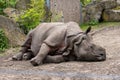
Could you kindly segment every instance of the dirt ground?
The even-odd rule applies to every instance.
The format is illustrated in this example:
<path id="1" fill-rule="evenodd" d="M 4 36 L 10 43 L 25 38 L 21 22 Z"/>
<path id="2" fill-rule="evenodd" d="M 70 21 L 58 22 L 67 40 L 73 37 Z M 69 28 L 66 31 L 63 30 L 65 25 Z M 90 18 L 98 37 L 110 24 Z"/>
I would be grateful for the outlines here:
<path id="1" fill-rule="evenodd" d="M 102 62 L 65 62 L 57 64 L 52 63 L 48 64 L 46 64 L 35 67 L 32 66 L 29 61 L 7 61 L 7 59 L 13 55 L 13 54 L 18 52 L 18 47 L 17 49 L 15 48 L 10 49 L 4 53 L 7 55 L 0 57 L 0 80 L 120 80 L 120 25 L 119 27 L 115 26 L 117 27 L 112 27 L 100 29 L 101 30 L 96 31 L 95 35 L 93 37 L 93 41 L 94 39 L 95 43 L 100 45 L 106 49 L 107 55 L 107 60 Z"/>

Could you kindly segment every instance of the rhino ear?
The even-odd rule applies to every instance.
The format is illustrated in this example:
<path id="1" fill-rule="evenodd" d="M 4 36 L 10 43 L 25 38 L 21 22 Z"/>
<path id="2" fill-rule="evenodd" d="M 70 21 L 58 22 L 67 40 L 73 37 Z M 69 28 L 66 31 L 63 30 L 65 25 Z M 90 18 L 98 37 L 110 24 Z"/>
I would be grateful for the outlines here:
<path id="1" fill-rule="evenodd" d="M 85 32 L 85 34 L 88 34 L 91 30 L 91 26 L 89 27 L 88 28 Z"/>

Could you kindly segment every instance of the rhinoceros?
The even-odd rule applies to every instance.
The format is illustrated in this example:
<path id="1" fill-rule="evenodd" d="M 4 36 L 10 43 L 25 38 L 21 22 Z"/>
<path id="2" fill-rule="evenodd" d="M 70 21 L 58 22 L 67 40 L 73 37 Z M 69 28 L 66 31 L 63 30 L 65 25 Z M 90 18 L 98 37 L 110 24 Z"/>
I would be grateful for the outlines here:
<path id="1" fill-rule="evenodd" d="M 40 24 L 35 28 L 29 32 L 26 39 L 24 43 L 21 47 L 21 48 L 20 52 L 12 57 L 13 60 L 30 60 L 31 64 L 34 66 L 40 65 L 40 64 L 48 62 L 53 62 L 57 63 L 67 61 L 74 61 L 72 60 L 81 61 L 102 61 L 106 60 L 106 53 L 105 49 L 100 46 L 96 45 L 92 42 L 92 36 L 88 33 L 91 31 L 91 27 L 89 27 L 86 31 L 82 31 L 79 26 L 76 22 L 70 22 L 66 23 L 58 22 L 53 22 L 51 23 L 42 23 Z"/>

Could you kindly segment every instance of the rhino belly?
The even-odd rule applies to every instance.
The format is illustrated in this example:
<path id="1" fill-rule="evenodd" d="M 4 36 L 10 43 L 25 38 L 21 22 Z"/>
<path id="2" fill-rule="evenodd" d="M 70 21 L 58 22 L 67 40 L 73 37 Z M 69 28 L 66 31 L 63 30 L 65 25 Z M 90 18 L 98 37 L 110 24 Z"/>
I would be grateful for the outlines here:
<path id="1" fill-rule="evenodd" d="M 40 46 L 38 45 L 31 45 L 31 49 L 32 51 L 34 56 L 36 56 L 38 53 L 40 49 Z"/>
<path id="2" fill-rule="evenodd" d="M 33 53 L 34 57 L 35 56 L 37 55 L 39 51 L 43 41 L 41 40 L 37 37 L 33 37 L 31 45 L 31 49 Z"/>

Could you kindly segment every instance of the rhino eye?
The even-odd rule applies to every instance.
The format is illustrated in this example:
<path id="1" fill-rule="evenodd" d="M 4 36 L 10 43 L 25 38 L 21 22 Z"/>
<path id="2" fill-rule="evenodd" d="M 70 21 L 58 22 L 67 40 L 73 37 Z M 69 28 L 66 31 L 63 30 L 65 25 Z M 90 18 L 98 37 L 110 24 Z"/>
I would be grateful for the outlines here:
<path id="1" fill-rule="evenodd" d="M 83 37 L 82 40 L 87 40 L 87 37 Z"/>
<path id="2" fill-rule="evenodd" d="M 87 38 L 83 37 L 82 40 L 85 40 Z"/>
<path id="3" fill-rule="evenodd" d="M 91 49 L 93 49 L 93 46 L 90 46 Z"/>

